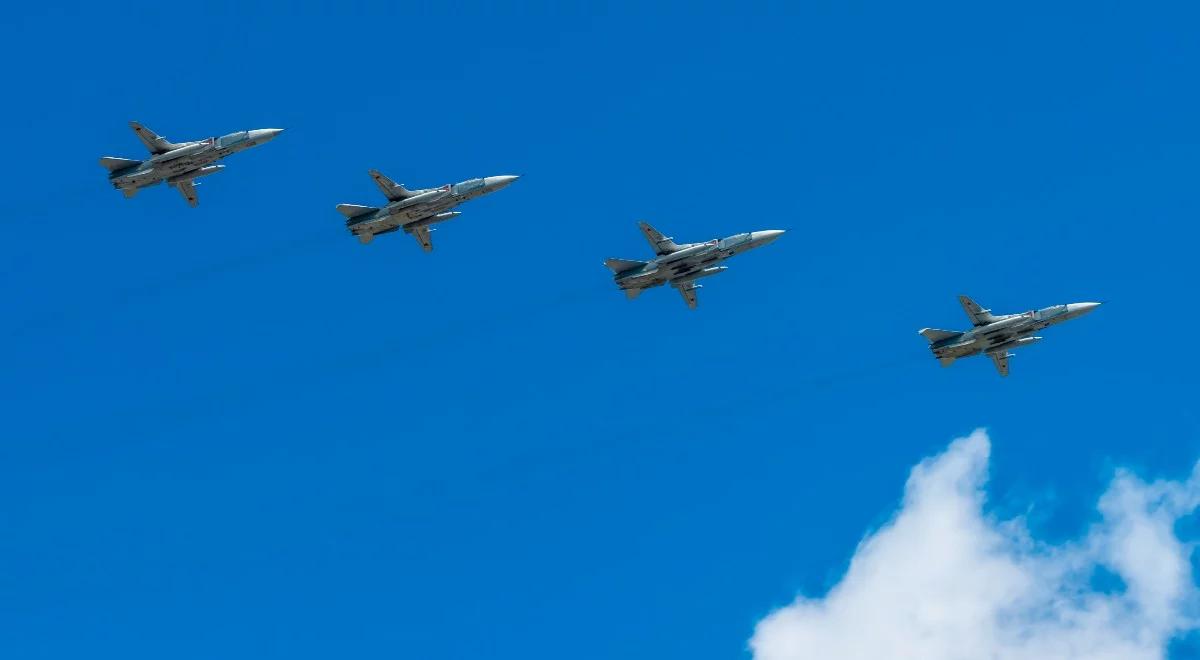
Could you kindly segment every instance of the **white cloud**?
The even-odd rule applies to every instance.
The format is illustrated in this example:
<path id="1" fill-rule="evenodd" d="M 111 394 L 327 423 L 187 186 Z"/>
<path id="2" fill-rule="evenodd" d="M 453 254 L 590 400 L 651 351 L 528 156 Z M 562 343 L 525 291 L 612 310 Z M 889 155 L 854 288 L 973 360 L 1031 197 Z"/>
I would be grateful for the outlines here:
<path id="1" fill-rule="evenodd" d="M 1056 546 L 1033 540 L 1022 519 L 998 520 L 983 511 L 990 442 L 983 430 L 952 443 L 946 451 L 915 466 L 908 480 L 901 508 L 893 520 L 861 542 L 844 577 L 822 598 L 799 598 L 760 621 L 750 644 L 756 660 L 915 658 L 923 660 L 977 659 L 1002 660 L 1106 659 L 1133 660 L 1165 657 L 1169 639 L 1198 625 L 1193 613 L 1198 593 L 1191 574 L 1191 547 L 1176 536 L 1174 522 L 1195 510 L 1200 500 L 1200 471 L 1195 470 L 1187 481 L 1146 483 L 1127 471 L 1118 472 L 1099 502 L 1100 519 L 1083 538 Z"/>

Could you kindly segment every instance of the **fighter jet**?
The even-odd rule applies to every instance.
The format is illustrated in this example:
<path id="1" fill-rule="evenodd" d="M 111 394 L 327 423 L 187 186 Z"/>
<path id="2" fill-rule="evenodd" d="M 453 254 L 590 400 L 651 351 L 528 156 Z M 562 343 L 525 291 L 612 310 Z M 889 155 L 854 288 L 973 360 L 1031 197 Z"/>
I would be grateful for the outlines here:
<path id="1" fill-rule="evenodd" d="M 732 256 L 770 243 L 783 234 L 784 230 L 768 230 L 743 233 L 702 243 L 676 244 L 672 238 L 665 236 L 646 222 L 640 222 L 639 226 L 657 256 L 651 261 L 608 259 L 603 264 L 613 271 L 616 285 L 624 291 L 628 299 L 634 299 L 645 289 L 667 284 L 677 289 L 690 309 L 697 308 L 696 290 L 700 288 L 696 280 L 723 272 L 728 267 L 714 265 Z"/>
<path id="2" fill-rule="evenodd" d="M 1043 338 L 1032 334 L 1049 326 L 1079 317 L 1097 308 L 1102 303 L 1090 302 L 1063 304 L 1017 314 L 997 316 L 982 308 L 967 296 L 959 296 L 959 301 L 974 325 L 973 329 L 963 332 L 927 328 L 919 331 L 930 343 L 931 350 L 943 367 L 948 366 L 957 359 L 983 353 L 992 359 L 1001 376 L 1009 375 L 1009 358 L 1013 356 L 1008 350 L 1034 344 Z"/>
<path id="3" fill-rule="evenodd" d="M 216 173 L 225 167 L 213 163 L 233 153 L 262 144 L 276 137 L 283 129 L 272 128 L 241 131 L 218 137 L 211 137 L 196 141 L 172 143 L 134 120 L 129 124 L 150 152 L 150 158 L 144 161 L 113 157 L 102 157 L 99 163 L 110 171 L 109 179 L 113 186 L 123 192 L 126 198 L 133 198 L 138 190 L 166 181 L 167 185 L 177 189 L 191 207 L 198 205 L 194 179 Z"/>
<path id="4" fill-rule="evenodd" d="M 432 251 L 431 225 L 456 218 L 461 212 L 449 210 L 464 202 L 500 190 L 520 177 L 509 175 L 478 178 L 434 188 L 410 190 L 373 169 L 368 171 L 388 201 L 384 208 L 341 203 L 335 208 L 346 217 L 346 227 L 364 244 L 370 243 L 375 236 L 401 230 L 413 236 L 426 252 Z"/>

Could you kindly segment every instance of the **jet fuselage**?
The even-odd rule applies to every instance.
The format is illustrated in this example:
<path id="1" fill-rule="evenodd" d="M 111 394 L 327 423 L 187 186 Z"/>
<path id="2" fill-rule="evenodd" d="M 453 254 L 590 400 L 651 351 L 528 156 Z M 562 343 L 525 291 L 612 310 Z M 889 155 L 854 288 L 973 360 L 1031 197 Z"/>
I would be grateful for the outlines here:
<path id="1" fill-rule="evenodd" d="M 265 143 L 280 133 L 282 129 L 257 129 L 248 131 L 240 131 L 220 137 L 213 137 L 202 140 L 178 144 L 175 149 L 156 155 L 131 167 L 111 172 L 108 178 L 115 188 L 130 192 L 167 181 L 173 183 L 195 179 L 218 171 L 223 167 L 212 165 L 217 161 L 237 152 Z"/>
<path id="2" fill-rule="evenodd" d="M 450 210 L 462 203 L 496 191 L 510 184 L 519 177 L 513 176 L 492 176 L 473 179 L 455 184 L 447 184 L 438 188 L 415 190 L 407 198 L 391 202 L 376 211 L 355 217 L 348 224 L 349 229 L 357 235 L 369 234 L 376 235 L 392 232 L 406 227 L 411 228 L 449 220 L 459 214 Z"/>
<path id="3" fill-rule="evenodd" d="M 996 316 L 992 322 L 976 327 L 971 330 L 932 343 L 930 349 L 939 360 L 960 358 L 986 353 L 999 353 L 1032 344 L 1042 339 L 1032 334 L 1047 327 L 1079 317 L 1098 307 L 1100 303 L 1087 302 L 1059 305 L 1012 315 Z"/>
<path id="4" fill-rule="evenodd" d="M 614 280 L 621 289 L 646 289 L 669 283 L 682 283 L 717 274 L 725 269 L 715 264 L 738 254 L 765 245 L 785 233 L 781 230 L 766 230 L 743 233 L 724 238 L 682 246 L 679 250 L 658 256 L 654 259 L 643 264 L 614 274 Z"/>

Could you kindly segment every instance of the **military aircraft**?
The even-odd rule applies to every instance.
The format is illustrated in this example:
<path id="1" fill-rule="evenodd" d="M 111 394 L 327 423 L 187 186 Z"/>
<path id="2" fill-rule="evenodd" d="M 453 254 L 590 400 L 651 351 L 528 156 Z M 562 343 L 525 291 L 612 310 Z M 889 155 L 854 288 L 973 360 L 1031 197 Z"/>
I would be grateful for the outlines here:
<path id="1" fill-rule="evenodd" d="M 110 171 L 109 179 L 113 186 L 123 192 L 126 198 L 131 198 L 141 189 L 166 181 L 167 185 L 177 189 L 191 207 L 198 205 L 194 179 L 216 173 L 225 167 L 214 162 L 231 154 L 269 141 L 284 130 L 274 128 L 240 131 L 219 137 L 211 137 L 196 141 L 172 143 L 134 120 L 129 124 L 152 155 L 145 161 L 103 156 L 99 163 Z"/>
<path id="2" fill-rule="evenodd" d="M 1049 326 L 1079 317 L 1097 308 L 1102 303 L 1090 302 L 1063 304 L 1017 314 L 997 316 L 982 308 L 967 296 L 959 296 L 959 301 L 974 325 L 973 329 L 963 332 L 927 328 L 919 331 L 930 343 L 931 350 L 943 367 L 948 366 L 957 359 L 983 353 L 992 359 L 1001 376 L 1009 375 L 1009 358 L 1013 356 L 1008 350 L 1034 344 L 1043 338 L 1032 334 Z"/>
<path id="3" fill-rule="evenodd" d="M 703 243 L 677 244 L 647 223 L 640 221 L 639 226 L 657 255 L 652 261 L 609 259 L 603 263 L 613 271 L 616 285 L 624 291 L 628 299 L 634 299 L 645 289 L 667 284 L 677 289 L 690 309 L 697 308 L 696 290 L 700 288 L 696 280 L 723 272 L 728 267 L 713 265 L 742 252 L 765 245 L 783 234 L 785 230 L 769 230 L 741 233 L 722 239 L 714 239 Z"/>
<path id="4" fill-rule="evenodd" d="M 346 217 L 346 227 L 364 244 L 370 243 L 375 236 L 401 230 L 413 236 L 426 252 L 432 251 L 431 225 L 456 218 L 461 212 L 449 210 L 462 203 L 504 188 L 520 177 L 509 175 L 478 178 L 434 188 L 410 190 L 373 169 L 368 171 L 388 201 L 384 208 L 341 203 L 335 208 Z"/>

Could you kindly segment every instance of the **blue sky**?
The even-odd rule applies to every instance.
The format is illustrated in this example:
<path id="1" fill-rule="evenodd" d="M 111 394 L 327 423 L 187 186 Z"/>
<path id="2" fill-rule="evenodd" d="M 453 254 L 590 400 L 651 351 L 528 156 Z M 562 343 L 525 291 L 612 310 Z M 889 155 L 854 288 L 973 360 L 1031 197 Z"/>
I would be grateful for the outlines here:
<path id="1" fill-rule="evenodd" d="M 912 464 L 980 425 L 992 431 L 993 507 L 1024 514 L 1045 539 L 1079 535 L 1115 465 L 1178 478 L 1200 454 L 1193 350 L 1198 124 L 1196 9 L 1183 3 L 1141 7 L 1109 2 L 1007 5 L 827 3 L 708 5 L 372 4 L 298 4 L 23 5 L 10 11 L 0 52 L 8 62 L 0 289 L 6 303 L 5 440 L 0 446 L 0 646 L 17 658 L 397 657 L 740 657 L 758 619 L 796 596 L 829 588 L 866 531 L 887 519 Z M 288 129 L 273 143 L 226 160 L 227 170 L 203 181 L 196 210 L 162 187 L 126 201 L 106 184 L 98 156 L 140 157 L 131 118 L 179 141 L 261 126 Z M 695 313 L 665 288 L 628 302 L 611 284 L 604 257 L 645 258 L 639 218 L 684 241 L 777 227 L 790 233 L 707 282 Z M 523 174 L 509 189 L 462 207 L 463 216 L 436 232 L 433 255 L 401 235 L 362 246 L 346 233 L 335 203 L 378 203 L 369 167 L 418 188 L 490 174 Z M 964 326 L 957 293 L 1004 312 L 1085 299 L 1109 303 L 1086 319 L 1049 330 L 1043 343 L 1018 353 L 1005 381 L 982 359 L 939 369 L 917 329 Z"/>

